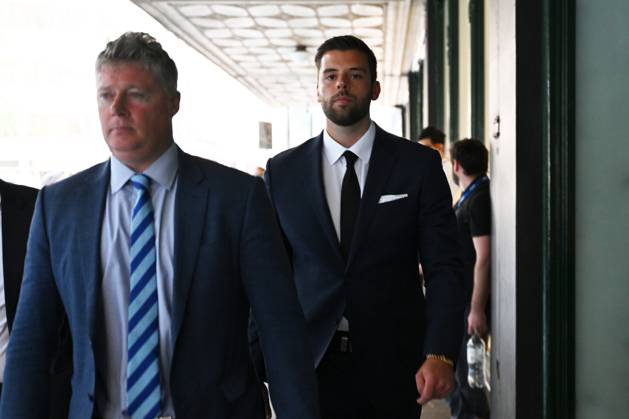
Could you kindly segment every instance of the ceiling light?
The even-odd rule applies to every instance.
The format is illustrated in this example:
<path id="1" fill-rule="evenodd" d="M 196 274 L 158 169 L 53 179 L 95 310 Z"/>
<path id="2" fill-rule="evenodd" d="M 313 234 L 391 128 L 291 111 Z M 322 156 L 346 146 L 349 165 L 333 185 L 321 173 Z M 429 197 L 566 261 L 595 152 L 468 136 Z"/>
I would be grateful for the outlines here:
<path id="1" fill-rule="evenodd" d="M 295 46 L 295 50 L 292 52 L 291 56 L 291 60 L 296 63 L 302 63 L 308 61 L 310 57 L 310 55 L 307 51 L 307 49 L 306 45 L 300 44 L 299 44 Z"/>

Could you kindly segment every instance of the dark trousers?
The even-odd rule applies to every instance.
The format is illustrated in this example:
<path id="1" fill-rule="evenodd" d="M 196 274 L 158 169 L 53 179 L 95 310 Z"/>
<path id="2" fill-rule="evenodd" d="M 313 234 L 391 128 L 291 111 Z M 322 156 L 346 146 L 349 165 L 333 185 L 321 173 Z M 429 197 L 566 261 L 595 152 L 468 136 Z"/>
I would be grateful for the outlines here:
<path id="1" fill-rule="evenodd" d="M 410 400 L 407 406 L 376 407 L 370 400 L 366 390 L 371 383 L 361 380 L 351 352 L 340 352 L 337 347 L 330 347 L 317 368 L 318 386 L 320 399 L 322 419 L 420 419 L 421 407 L 415 400 Z"/>
<path id="2" fill-rule="evenodd" d="M 472 419 L 477 418 L 486 419 L 490 419 L 490 410 L 487 396 L 485 389 L 471 388 L 468 383 L 467 377 L 468 373 L 467 356 L 467 342 L 470 337 L 467 333 L 467 316 L 469 312 L 469 307 L 465 313 L 465 317 L 463 337 L 455 371 L 456 385 L 455 389 L 450 396 L 449 401 L 452 418 L 459 419 Z"/>

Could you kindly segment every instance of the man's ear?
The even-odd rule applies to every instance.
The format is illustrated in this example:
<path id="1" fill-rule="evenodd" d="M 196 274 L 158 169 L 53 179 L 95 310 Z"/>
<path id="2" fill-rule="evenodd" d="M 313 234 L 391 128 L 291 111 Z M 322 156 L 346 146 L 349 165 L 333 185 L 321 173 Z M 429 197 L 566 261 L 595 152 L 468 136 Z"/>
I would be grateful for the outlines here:
<path id="1" fill-rule="evenodd" d="M 374 100 L 378 99 L 379 96 L 381 92 L 381 87 L 379 81 L 375 81 L 372 88 L 372 95 L 371 99 Z"/>
<path id="2" fill-rule="evenodd" d="M 180 99 L 181 97 L 180 92 L 177 91 L 175 95 L 170 99 L 171 111 L 171 117 L 175 115 L 178 112 L 180 103 Z"/>

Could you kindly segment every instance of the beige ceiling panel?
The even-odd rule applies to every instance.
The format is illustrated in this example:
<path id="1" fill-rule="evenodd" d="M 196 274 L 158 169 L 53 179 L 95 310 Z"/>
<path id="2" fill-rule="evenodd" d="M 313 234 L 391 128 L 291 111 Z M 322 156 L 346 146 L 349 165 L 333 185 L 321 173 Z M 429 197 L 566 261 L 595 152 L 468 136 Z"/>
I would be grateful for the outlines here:
<path id="1" fill-rule="evenodd" d="M 226 16 L 237 17 L 244 17 L 248 16 L 248 12 L 247 12 L 246 8 L 237 6 L 227 5 L 223 5 L 220 4 L 212 6 L 212 10 L 216 13 Z M 213 3 L 212 1 L 207 3 Z"/>
<path id="2" fill-rule="evenodd" d="M 331 37 L 347 35 L 347 34 L 351 33 L 351 31 L 345 28 L 340 29 L 336 28 L 338 29 L 326 29 L 325 32 L 326 38 L 331 38 Z"/>
<path id="3" fill-rule="evenodd" d="M 240 47 L 241 48 L 225 48 L 224 51 L 228 56 L 237 55 L 247 54 L 249 51 L 249 49 Z"/>
<path id="4" fill-rule="evenodd" d="M 275 54 L 263 54 L 265 55 L 261 55 L 257 56 L 257 59 L 262 62 L 268 63 L 269 62 L 274 62 L 281 61 L 281 57 L 279 55 Z"/>
<path id="5" fill-rule="evenodd" d="M 257 24 L 256 23 L 252 18 L 247 17 L 244 17 L 240 18 L 235 18 L 225 19 L 224 22 L 227 27 L 232 28 L 249 28 L 253 27 Z"/>
<path id="6" fill-rule="evenodd" d="M 243 62 L 257 62 L 256 56 L 252 55 L 246 54 L 238 55 L 240 54 L 235 54 L 230 56 L 230 58 L 236 61 Z"/>
<path id="7" fill-rule="evenodd" d="M 281 19 L 276 18 L 264 17 L 257 17 L 256 19 L 255 17 L 255 22 L 259 25 L 263 27 L 276 28 L 285 28 L 288 26 L 287 22 Z"/>
<path id="8" fill-rule="evenodd" d="M 289 47 L 293 47 L 293 48 L 290 49 L 294 51 L 294 48 L 298 43 L 296 40 L 288 38 L 274 38 L 270 40 L 270 43 L 276 46 Z"/>
<path id="9" fill-rule="evenodd" d="M 353 13 L 360 16 L 383 16 L 383 9 L 382 7 L 364 4 L 353 4 L 351 7 L 352 14 Z"/>
<path id="10" fill-rule="evenodd" d="M 317 27 L 319 23 L 318 19 L 314 18 L 297 18 L 293 19 L 290 19 L 288 22 L 289 26 L 293 28 L 313 28 Z"/>
<path id="11" fill-rule="evenodd" d="M 315 38 L 319 39 L 323 37 L 323 33 L 321 30 L 317 29 L 295 29 L 293 30 L 294 34 L 298 37 L 309 38 Z"/>
<path id="12" fill-rule="evenodd" d="M 320 20 L 323 25 L 327 27 L 334 28 L 351 28 L 352 24 L 352 23 L 349 19 L 335 18 L 321 18 Z"/>
<path id="13" fill-rule="evenodd" d="M 213 29 L 209 30 L 205 30 L 204 32 L 206 36 L 207 37 L 211 39 L 224 38 L 230 39 L 231 40 L 233 35 L 231 31 L 228 29 Z"/>
<path id="14" fill-rule="evenodd" d="M 363 27 L 378 27 L 382 26 L 383 22 L 383 18 L 381 17 L 366 17 L 362 18 L 358 18 L 353 21 L 354 26 L 358 28 Z"/>
<path id="15" fill-rule="evenodd" d="M 184 6 L 178 9 L 184 16 L 191 17 L 195 17 L 211 15 L 212 11 L 209 6 L 205 5 L 192 5 L 188 6 Z"/>
<path id="16" fill-rule="evenodd" d="M 210 18 L 201 17 L 191 18 L 191 22 L 198 26 L 202 27 L 203 28 L 223 28 L 225 27 L 225 23 L 221 20 Z"/>
<path id="17" fill-rule="evenodd" d="M 249 12 L 252 16 L 259 17 L 268 17 L 275 16 L 281 13 L 280 8 L 276 5 L 265 5 L 255 6 L 249 6 Z"/>
<path id="18" fill-rule="evenodd" d="M 253 47 L 249 48 L 249 51 L 254 54 L 258 54 L 275 55 L 279 57 L 279 56 L 274 48 L 262 47 Z"/>
<path id="19" fill-rule="evenodd" d="M 253 29 L 234 29 L 233 32 L 237 37 L 246 38 L 252 38 L 256 39 L 260 38 L 264 38 L 264 33 L 261 31 Z"/>
<path id="20" fill-rule="evenodd" d="M 284 37 L 285 38 L 290 37 L 294 34 L 293 33 L 291 29 L 269 29 L 264 31 L 267 37 L 272 38 L 280 38 Z"/>
<path id="21" fill-rule="evenodd" d="M 306 6 L 286 4 L 281 6 L 283 12 L 289 15 L 300 17 L 308 17 L 316 15 L 315 11 L 311 8 Z"/>
<path id="22" fill-rule="evenodd" d="M 246 46 L 251 47 L 264 47 L 268 45 L 269 45 L 269 41 L 265 38 L 258 38 L 254 39 L 243 39 L 242 43 Z"/>
<path id="23" fill-rule="evenodd" d="M 342 4 L 337 5 L 327 6 L 322 6 L 317 9 L 317 12 L 320 17 L 332 17 L 345 16 L 349 14 L 349 9 L 348 5 Z"/>
<path id="24" fill-rule="evenodd" d="M 367 39 L 373 40 L 374 39 L 379 39 L 381 44 L 383 37 L 383 33 L 381 29 L 367 28 L 354 28 L 354 33 L 361 38 L 371 45 Z"/>

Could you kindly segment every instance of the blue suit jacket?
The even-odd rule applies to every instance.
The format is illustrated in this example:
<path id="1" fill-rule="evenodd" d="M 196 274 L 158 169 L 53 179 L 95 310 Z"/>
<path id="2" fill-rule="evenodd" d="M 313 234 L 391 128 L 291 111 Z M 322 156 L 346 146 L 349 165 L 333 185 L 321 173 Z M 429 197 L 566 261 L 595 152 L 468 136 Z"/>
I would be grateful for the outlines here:
<path id="1" fill-rule="evenodd" d="M 417 397 L 414 376 L 427 353 L 442 354 L 454 360 L 457 356 L 462 328 L 463 301 L 461 267 L 456 226 L 450 193 L 438 154 L 430 149 L 390 134 L 377 127 L 372 153 L 351 249 L 347 262 L 343 258 L 327 204 L 322 179 L 322 134 L 273 158 L 267 164 L 266 184 L 277 214 L 293 264 L 295 281 L 306 319 L 311 343 L 316 361 L 321 359 L 344 313 L 349 319 L 354 357 L 375 403 L 397 407 Z M 423 295 L 418 266 L 420 257 L 427 282 L 427 299 Z M 382 195 L 401 195 L 400 199 L 379 203 Z"/>
<path id="2" fill-rule="evenodd" d="M 181 418 L 263 418 L 260 389 L 248 352 L 247 323 L 250 305 L 257 319 L 267 363 L 273 401 L 281 418 L 318 418 L 318 404 L 312 357 L 306 343 L 304 320 L 291 278 L 290 267 L 272 211 L 261 180 L 215 163 L 180 152 L 178 186 L 175 208 L 175 268 L 172 322 L 173 356 L 170 382 L 176 417 Z M 96 381 L 94 348 L 96 319 L 100 311 L 100 233 L 110 174 L 109 163 L 103 163 L 42 190 L 39 195 L 29 239 L 22 290 L 10 344 L 0 416 L 13 419 L 41 417 L 48 395 L 46 366 L 52 355 L 55 329 L 65 313 L 68 317 L 73 343 L 74 373 L 69 418 L 84 419 L 92 416 Z"/>

